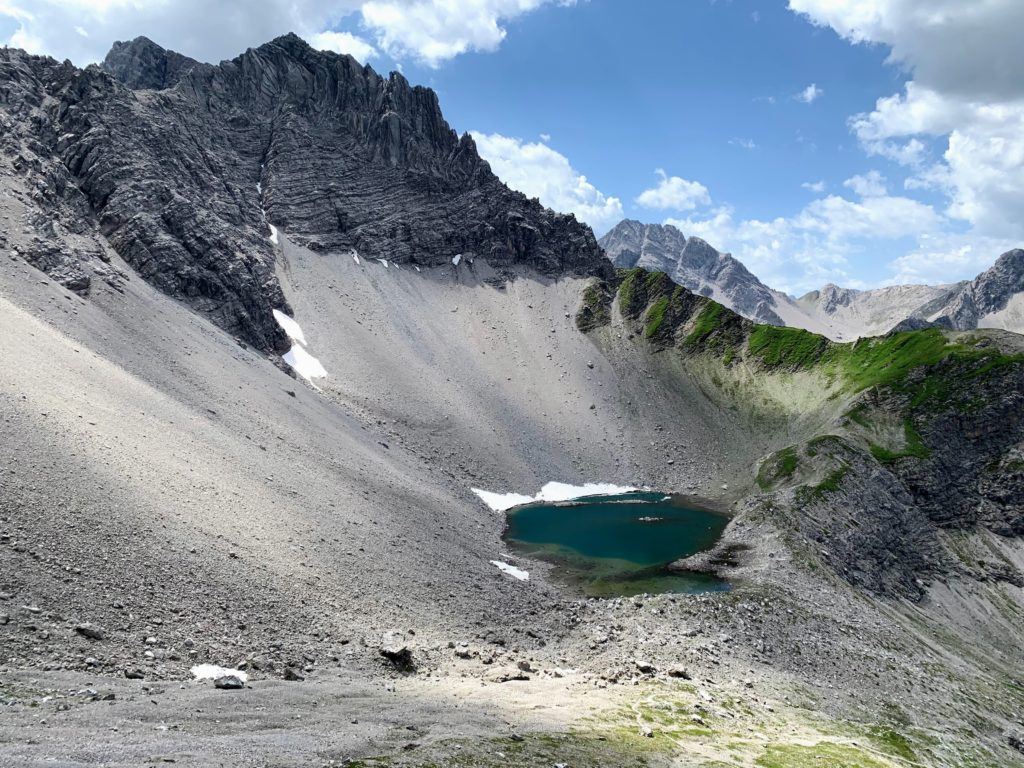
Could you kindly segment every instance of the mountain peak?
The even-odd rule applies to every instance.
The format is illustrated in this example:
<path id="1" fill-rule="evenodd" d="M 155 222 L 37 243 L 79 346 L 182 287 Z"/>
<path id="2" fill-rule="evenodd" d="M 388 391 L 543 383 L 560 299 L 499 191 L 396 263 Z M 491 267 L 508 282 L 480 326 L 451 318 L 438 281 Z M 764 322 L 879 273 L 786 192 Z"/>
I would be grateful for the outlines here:
<path id="1" fill-rule="evenodd" d="M 198 61 L 173 51 L 166 49 L 144 36 L 140 36 L 128 41 L 115 41 L 100 67 L 133 90 L 161 90 L 172 87 L 192 68 L 199 65 Z"/>
<path id="2" fill-rule="evenodd" d="M 784 324 L 777 312 L 777 301 L 772 291 L 749 272 L 743 264 L 730 255 L 721 253 L 703 239 L 695 236 L 688 238 L 675 226 L 668 224 L 646 224 L 632 220 L 623 220 L 599 241 L 607 256 L 618 267 L 640 267 L 653 271 L 663 271 L 679 284 L 695 293 L 714 297 L 716 301 L 754 320 L 775 325 Z"/>
<path id="3" fill-rule="evenodd" d="M 350 254 L 411 268 L 452 267 L 454 255 L 464 255 L 467 268 L 486 262 L 498 282 L 526 268 L 548 276 L 611 274 L 590 228 L 504 186 L 480 157 L 471 138 L 458 136 L 445 120 L 433 90 L 411 86 L 398 72 L 384 78 L 351 57 L 316 50 L 292 32 L 216 65 L 201 63 L 143 37 L 115 43 L 90 88 L 66 87 L 70 79 L 91 74 L 69 66 L 54 78 L 51 59 L 26 59 L 24 72 L 4 104 L 37 104 L 48 98 L 59 104 L 42 123 L 20 122 L 15 129 L 42 148 L 54 135 L 62 137 L 61 158 L 44 153 L 39 164 L 52 163 L 82 198 L 75 212 L 52 209 L 49 217 L 73 230 L 90 217 L 103 222 L 104 235 L 127 264 L 160 290 L 187 303 L 226 331 L 259 349 L 280 351 L 286 341 L 271 312 L 289 309 L 274 267 L 283 242 L 321 253 Z M 39 258 L 53 274 L 86 291 L 90 279 L 75 246 Z M 165 90 L 165 99 L 136 99 L 114 79 L 133 90 Z"/>

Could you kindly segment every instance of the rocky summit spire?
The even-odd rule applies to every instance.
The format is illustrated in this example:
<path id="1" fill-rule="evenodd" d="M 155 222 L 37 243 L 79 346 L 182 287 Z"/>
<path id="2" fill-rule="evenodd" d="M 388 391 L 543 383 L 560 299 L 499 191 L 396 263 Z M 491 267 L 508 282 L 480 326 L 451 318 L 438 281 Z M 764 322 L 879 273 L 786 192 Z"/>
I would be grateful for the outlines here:
<path id="1" fill-rule="evenodd" d="M 196 60 L 163 48 L 144 36 L 140 36 L 130 41 L 119 41 L 114 43 L 101 65 L 103 69 L 132 89 L 145 89 L 160 90 L 171 87 L 188 71 L 199 64 Z"/>

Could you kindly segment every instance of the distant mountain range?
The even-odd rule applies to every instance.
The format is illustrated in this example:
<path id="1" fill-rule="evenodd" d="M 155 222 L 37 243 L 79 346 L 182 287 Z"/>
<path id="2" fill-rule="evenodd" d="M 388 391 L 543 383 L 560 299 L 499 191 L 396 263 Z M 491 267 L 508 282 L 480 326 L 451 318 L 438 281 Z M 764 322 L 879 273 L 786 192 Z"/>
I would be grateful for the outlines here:
<path id="1" fill-rule="evenodd" d="M 598 241 L 615 267 L 639 267 L 667 273 L 675 282 L 712 299 L 757 322 L 804 328 L 841 341 L 882 334 L 892 330 L 933 326 L 957 330 L 995 327 L 1024 334 L 1024 250 L 1014 249 L 1000 256 L 994 265 L 973 280 L 943 285 L 898 285 L 869 290 L 844 288 L 831 284 L 796 298 L 767 286 L 730 254 L 720 252 L 699 237 L 687 237 L 673 225 L 646 224 L 633 220 L 623 220 Z"/>

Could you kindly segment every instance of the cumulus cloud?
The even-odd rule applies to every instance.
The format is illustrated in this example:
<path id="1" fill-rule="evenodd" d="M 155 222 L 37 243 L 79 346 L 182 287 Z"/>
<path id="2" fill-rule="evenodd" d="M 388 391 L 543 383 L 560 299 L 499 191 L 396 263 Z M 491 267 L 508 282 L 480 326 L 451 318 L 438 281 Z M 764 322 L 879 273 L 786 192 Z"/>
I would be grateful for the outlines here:
<path id="1" fill-rule="evenodd" d="M 495 174 L 511 187 L 540 200 L 542 204 L 560 212 L 573 213 L 581 220 L 589 224 L 600 236 L 624 217 L 622 204 L 618 198 L 605 195 L 588 181 L 586 177 L 573 168 L 566 157 L 545 144 L 538 142 L 525 142 L 519 139 L 500 135 L 471 132 L 480 155 L 489 162 Z"/>
<path id="2" fill-rule="evenodd" d="M 1013 0 L 988 0 L 969 2 L 962 0 L 789 0 L 789 7 L 818 25 L 831 27 L 841 36 L 855 43 L 880 43 L 891 47 L 890 60 L 912 70 L 915 81 L 926 87 L 951 95 L 988 101 L 1002 101 L 1024 95 L 1024 80 L 1019 76 L 1024 69 L 1024 48 L 1020 44 L 1020 31 L 1024 26 L 1024 4 Z"/>
<path id="3" fill-rule="evenodd" d="M 71 60 L 80 65 L 101 60 L 113 42 L 144 35 L 169 48 L 204 61 L 219 61 L 293 30 L 318 47 L 345 52 L 363 61 L 383 51 L 396 58 L 411 58 L 433 67 L 467 51 L 494 51 L 505 38 L 507 22 L 544 5 L 574 5 L 574 0 L 263 0 L 256 9 L 225 0 L 0 0 L 0 15 L 18 25 L 6 44 Z M 363 32 L 337 31 L 342 22 Z"/>
<path id="4" fill-rule="evenodd" d="M 636 202 L 640 205 L 648 208 L 664 210 L 687 211 L 692 210 L 699 205 L 708 205 L 711 201 L 710 195 L 706 187 L 699 182 L 687 180 L 677 176 L 668 176 L 664 170 L 659 168 L 655 172 L 661 179 L 655 187 L 643 191 L 637 198 Z"/>
<path id="5" fill-rule="evenodd" d="M 818 194 L 820 194 L 824 192 L 826 188 L 826 183 L 823 179 L 815 182 L 805 182 L 801 184 L 802 188 Z"/>
<path id="6" fill-rule="evenodd" d="M 312 35 L 309 39 L 309 43 L 318 49 L 331 51 L 342 54 L 349 54 L 359 61 L 364 63 L 370 59 L 380 55 L 375 47 L 364 40 L 348 32 L 327 31 Z"/>
<path id="7" fill-rule="evenodd" d="M 891 284 L 939 283 L 954 282 L 957 276 L 973 276 L 990 267 L 997 256 L 1019 245 L 1017 241 L 1000 238 L 992 238 L 953 233 L 925 235 L 910 252 L 894 260 L 890 266 L 893 273 L 885 282 Z"/>
<path id="8" fill-rule="evenodd" d="M 1024 46 L 1019 45 L 1019 30 L 1024 27 L 1024 3 L 1005 0 L 966 3 L 959 0 L 789 0 L 789 6 L 815 24 L 830 27 L 852 43 L 878 43 L 890 46 L 890 61 L 905 68 L 911 75 L 902 92 L 879 98 L 873 111 L 852 117 L 850 126 L 867 152 L 910 166 L 917 173 L 906 185 L 908 189 L 935 188 L 948 195 L 947 215 L 971 224 L 971 233 L 980 244 L 987 238 L 1024 238 L 1024 113 Z M 928 158 L 927 140 L 945 140 L 946 147 L 940 158 Z"/>
<path id="9" fill-rule="evenodd" d="M 812 83 L 793 97 L 797 100 L 809 104 L 813 103 L 816 100 L 823 94 L 823 90 Z"/>
<path id="10" fill-rule="evenodd" d="M 878 197 L 886 195 L 887 190 L 885 177 L 877 170 L 871 170 L 866 174 L 860 175 L 856 175 L 844 181 L 843 186 L 851 189 L 854 193 L 863 198 L 870 197 Z"/>
<path id="11" fill-rule="evenodd" d="M 444 61 L 468 51 L 495 51 L 507 34 L 501 23 L 553 2 L 563 5 L 574 5 L 576 0 L 378 0 L 362 3 L 361 10 L 363 23 L 375 32 L 378 43 L 396 57 L 411 56 L 430 66 L 436 67 Z"/>
<path id="12" fill-rule="evenodd" d="M 686 234 L 700 236 L 719 249 L 731 252 L 770 285 L 791 293 L 802 293 L 830 282 L 856 287 L 864 285 L 851 277 L 849 264 L 860 256 L 901 238 L 915 238 L 922 242 L 943 232 L 943 218 L 928 205 L 906 197 L 884 195 L 884 188 L 881 195 L 864 197 L 857 202 L 834 194 L 816 199 L 792 217 L 779 217 L 771 220 L 737 219 L 731 206 L 723 206 L 714 210 L 711 216 L 667 220 Z M 866 191 L 879 191 L 868 183 Z M 862 188 L 862 180 L 854 184 Z M 877 283 L 885 278 L 879 274 Z"/>

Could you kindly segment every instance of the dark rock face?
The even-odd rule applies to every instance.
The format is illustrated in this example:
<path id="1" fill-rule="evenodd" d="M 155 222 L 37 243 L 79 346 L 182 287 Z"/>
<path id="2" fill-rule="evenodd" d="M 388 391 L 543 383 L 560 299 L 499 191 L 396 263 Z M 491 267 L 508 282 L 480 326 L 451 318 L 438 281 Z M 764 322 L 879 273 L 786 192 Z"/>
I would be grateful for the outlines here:
<path id="1" fill-rule="evenodd" d="M 268 239 L 270 222 L 292 240 L 321 252 L 356 250 L 366 257 L 425 266 L 449 264 L 454 255 L 484 259 L 500 270 L 523 265 L 548 276 L 606 274 L 611 270 L 588 227 L 506 188 L 480 157 L 470 136 L 459 137 L 444 121 L 434 91 L 412 86 L 398 73 L 385 78 L 349 57 L 316 51 L 291 34 L 216 66 L 199 64 L 143 39 L 115 45 L 103 67 L 78 68 L 14 50 L 0 51 L 0 119 L 13 128 L 1 141 L 22 160 L 22 171 L 50 188 L 41 215 L 61 228 L 81 227 L 94 244 L 105 240 L 144 278 L 160 290 L 182 300 L 232 334 L 266 351 L 287 349 L 287 340 L 272 318 L 272 308 L 288 309 L 275 273 L 275 251 Z M 103 253 L 74 254 L 66 238 L 56 237 L 63 256 L 46 252 L 36 260 L 49 275 L 67 273 L 65 285 L 89 285 L 83 263 L 100 259 Z"/>
<path id="2" fill-rule="evenodd" d="M 777 300 L 774 292 L 762 283 L 740 262 L 728 254 L 722 254 L 705 241 L 696 237 L 688 238 L 674 226 L 642 223 L 634 220 L 623 220 L 598 241 L 614 265 L 621 268 L 641 267 L 651 271 L 665 272 L 677 283 L 696 293 L 713 298 L 739 313 L 755 321 L 776 325 L 784 324 L 777 312 Z"/>
<path id="3" fill-rule="evenodd" d="M 978 321 L 987 315 L 1004 309 L 1013 296 L 1024 291 L 1024 249 L 1015 249 L 1002 254 L 994 265 L 965 286 L 949 301 L 936 323 L 959 330 L 970 330 L 978 327 Z M 1008 330 L 1021 330 L 1012 327 Z"/>
<path id="4" fill-rule="evenodd" d="M 943 388 L 945 400 L 914 406 L 905 394 L 886 389 L 868 394 L 861 401 L 869 420 L 882 413 L 903 415 L 919 434 L 926 449 L 926 456 L 907 456 L 881 464 L 865 451 L 837 439 L 816 445 L 819 462 L 824 455 L 842 470 L 841 491 L 806 501 L 797 496 L 793 507 L 795 526 L 804 538 L 822 548 L 826 562 L 852 583 L 882 594 L 918 599 L 925 592 L 922 582 L 954 572 L 981 581 L 1001 581 L 1024 585 L 1024 574 L 1008 561 L 964 558 L 942 542 L 938 531 L 965 532 L 984 530 L 1007 538 L 1024 536 L 1024 363 L 1019 361 L 986 369 L 984 363 L 964 364 L 947 361 L 914 374 Z"/>
<path id="5" fill-rule="evenodd" d="M 906 319 L 895 326 L 894 330 L 901 331 L 932 327 L 953 330 L 975 330 L 986 316 L 1004 310 L 1014 297 L 1024 292 L 1024 249 L 1014 249 L 1001 255 L 993 266 L 971 281 L 953 285 L 948 293 L 922 306 L 910 309 Z M 997 324 L 1005 329 L 1019 333 L 1024 331 L 1018 320 L 1010 318 Z"/>
<path id="6" fill-rule="evenodd" d="M 194 67 L 203 66 L 195 60 L 183 55 L 165 49 L 145 37 L 139 37 L 132 41 L 125 42 L 119 41 L 115 42 L 100 67 L 132 89 L 149 89 L 160 90 L 174 86 L 186 72 Z"/>

